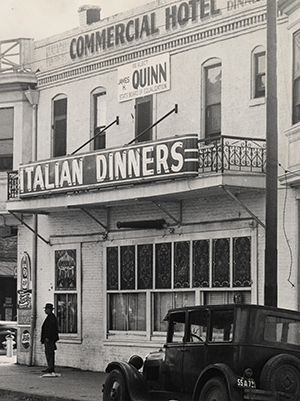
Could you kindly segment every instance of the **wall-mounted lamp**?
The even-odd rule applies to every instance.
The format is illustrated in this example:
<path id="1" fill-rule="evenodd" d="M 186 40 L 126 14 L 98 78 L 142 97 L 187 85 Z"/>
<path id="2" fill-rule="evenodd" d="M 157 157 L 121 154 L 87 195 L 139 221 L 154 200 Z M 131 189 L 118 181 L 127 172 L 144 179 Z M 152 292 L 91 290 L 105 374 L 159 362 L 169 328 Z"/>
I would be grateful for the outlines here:
<path id="1" fill-rule="evenodd" d="M 39 102 L 39 96 L 40 92 L 38 90 L 29 88 L 28 90 L 24 92 L 24 94 L 27 99 L 32 106 L 37 106 Z"/>
<path id="2" fill-rule="evenodd" d="M 166 228 L 167 225 L 165 220 L 163 219 L 159 219 L 157 220 L 143 220 L 139 221 L 117 222 L 117 227 L 118 229 L 123 228 L 145 229 L 161 229 Z"/>

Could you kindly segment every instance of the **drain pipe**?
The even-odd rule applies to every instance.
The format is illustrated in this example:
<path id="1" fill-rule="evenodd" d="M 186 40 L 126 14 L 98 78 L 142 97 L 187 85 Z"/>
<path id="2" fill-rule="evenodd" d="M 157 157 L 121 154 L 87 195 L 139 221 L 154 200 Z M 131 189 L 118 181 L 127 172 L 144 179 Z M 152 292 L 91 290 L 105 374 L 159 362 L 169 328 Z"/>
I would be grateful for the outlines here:
<path id="1" fill-rule="evenodd" d="M 36 304 L 36 299 L 37 295 L 36 288 L 37 257 L 38 235 L 38 216 L 36 213 L 33 215 L 34 233 L 32 251 L 32 289 L 31 312 L 30 344 L 29 351 L 29 357 L 28 366 L 33 366 L 33 357 L 34 339 L 36 324 L 36 314 L 37 309 Z M 33 109 L 32 116 L 32 161 L 37 161 L 37 110 L 39 98 L 39 91 L 29 88 L 24 94 L 31 105 Z"/>

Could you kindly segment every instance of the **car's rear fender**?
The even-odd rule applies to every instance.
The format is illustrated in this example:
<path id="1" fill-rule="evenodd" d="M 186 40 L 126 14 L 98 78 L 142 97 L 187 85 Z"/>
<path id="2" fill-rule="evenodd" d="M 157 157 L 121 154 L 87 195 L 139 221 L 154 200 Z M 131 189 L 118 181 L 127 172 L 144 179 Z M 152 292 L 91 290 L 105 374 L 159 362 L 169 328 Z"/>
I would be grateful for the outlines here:
<path id="1" fill-rule="evenodd" d="M 115 361 L 108 364 L 105 371 L 109 373 L 113 370 L 117 369 L 122 373 L 126 383 L 129 396 L 131 401 L 150 401 L 150 395 L 148 390 L 146 381 L 142 374 L 132 365 L 126 362 Z"/>
<path id="2" fill-rule="evenodd" d="M 238 377 L 227 365 L 220 363 L 207 366 L 201 373 L 196 383 L 193 395 L 193 400 L 198 400 L 202 389 L 205 383 L 210 379 L 214 377 L 219 377 L 223 378 L 226 383 L 230 400 L 242 400 L 242 390 L 238 388 L 236 383 Z"/>

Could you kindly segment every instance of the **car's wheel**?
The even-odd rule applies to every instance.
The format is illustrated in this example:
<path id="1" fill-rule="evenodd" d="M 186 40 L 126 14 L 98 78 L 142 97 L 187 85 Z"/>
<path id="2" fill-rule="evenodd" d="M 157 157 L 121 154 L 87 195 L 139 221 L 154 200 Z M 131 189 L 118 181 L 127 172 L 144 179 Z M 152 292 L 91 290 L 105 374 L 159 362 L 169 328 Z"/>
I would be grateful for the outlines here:
<path id="1" fill-rule="evenodd" d="M 118 370 L 115 369 L 110 372 L 106 380 L 103 393 L 103 401 L 130 401 L 126 385 L 123 374 Z"/>
<path id="2" fill-rule="evenodd" d="M 281 354 L 273 357 L 266 363 L 261 373 L 260 381 L 260 385 L 263 390 L 279 391 L 288 393 L 293 394 L 300 394 L 300 360 L 296 357 L 292 355 L 285 354 Z"/>
<path id="3" fill-rule="evenodd" d="M 201 390 L 199 401 L 229 401 L 229 397 L 227 387 L 225 382 L 222 378 L 217 377 L 210 379 L 203 387 L 202 392 Z"/>

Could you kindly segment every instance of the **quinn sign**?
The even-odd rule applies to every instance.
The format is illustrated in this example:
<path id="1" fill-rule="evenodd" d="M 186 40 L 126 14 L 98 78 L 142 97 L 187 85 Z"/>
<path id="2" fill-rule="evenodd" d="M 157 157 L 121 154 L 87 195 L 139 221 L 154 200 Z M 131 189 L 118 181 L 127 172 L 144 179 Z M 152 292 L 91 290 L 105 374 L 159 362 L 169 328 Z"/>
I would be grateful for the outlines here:
<path id="1" fill-rule="evenodd" d="M 118 68 L 118 100 L 121 102 L 135 98 L 165 91 L 170 89 L 170 77 L 169 54 L 160 55 L 122 66 L 123 67 Z"/>
<path id="2" fill-rule="evenodd" d="M 115 149 L 59 158 L 20 166 L 19 170 L 20 192 L 20 198 L 60 192 L 66 192 L 98 188 L 115 185 L 160 180 L 166 178 L 182 177 L 186 175 L 196 175 L 198 171 L 198 141 L 196 133 L 185 136 L 132 146 Z"/>

